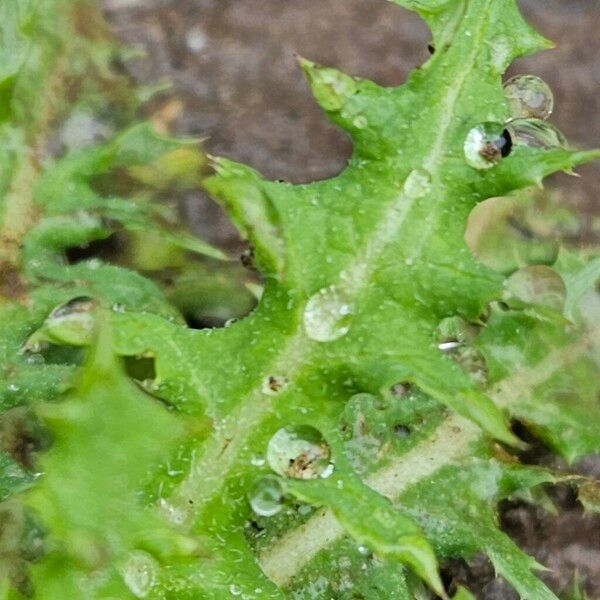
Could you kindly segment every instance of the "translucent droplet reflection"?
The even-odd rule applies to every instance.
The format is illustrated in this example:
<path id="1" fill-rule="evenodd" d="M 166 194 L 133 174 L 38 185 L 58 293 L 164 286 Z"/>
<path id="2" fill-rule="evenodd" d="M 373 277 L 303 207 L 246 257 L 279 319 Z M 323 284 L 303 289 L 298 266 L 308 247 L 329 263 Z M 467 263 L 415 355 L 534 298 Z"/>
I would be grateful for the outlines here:
<path id="1" fill-rule="evenodd" d="M 548 266 L 534 265 L 522 269 L 514 273 L 505 282 L 504 300 L 510 305 L 516 307 L 521 307 L 525 305 L 534 305 L 550 309 L 561 313 L 564 309 L 567 293 L 565 283 L 558 273 Z"/>
<path id="2" fill-rule="evenodd" d="M 252 509 L 257 515 L 267 517 L 273 516 L 281 511 L 283 506 L 284 492 L 282 485 L 278 478 L 273 476 L 265 476 L 257 481 L 251 490 L 248 497 Z"/>
<path id="3" fill-rule="evenodd" d="M 478 125 L 470 130 L 465 141 L 464 148 L 465 157 L 469 165 L 477 169 L 489 169 L 511 153 L 512 146 L 511 136 L 502 124 L 491 122 L 487 122 Z"/>
<path id="4" fill-rule="evenodd" d="M 548 122 L 538 119 L 517 119 L 512 121 L 506 126 L 515 145 L 526 146 L 534 148 L 547 149 L 564 148 L 568 144 L 562 132 Z"/>
<path id="5" fill-rule="evenodd" d="M 277 431 L 270 440 L 267 449 L 267 461 L 272 469 L 280 475 L 298 479 L 308 479 L 325 478 L 331 475 L 333 468 L 331 461 L 331 449 L 322 435 L 317 429 L 309 426 L 288 426 Z"/>
<path id="6" fill-rule="evenodd" d="M 318 291 L 308 301 L 304 313 L 304 324 L 307 335 L 313 340 L 321 342 L 333 341 L 342 337 L 348 332 L 353 308 L 351 301 L 344 290 L 336 286 L 329 286 Z"/>
<path id="7" fill-rule="evenodd" d="M 532 118 L 544 120 L 550 116 L 553 110 L 554 104 L 554 98 L 551 90 L 547 84 L 540 78 L 532 75 L 519 75 L 507 81 L 504 87 L 505 96 L 513 119 L 526 118 Z"/>
<path id="8" fill-rule="evenodd" d="M 121 573 L 124 583 L 134 596 L 138 598 L 146 598 L 156 584 L 159 570 L 159 564 L 151 555 L 143 551 L 138 550 L 130 553 L 126 562 L 121 569 Z"/>

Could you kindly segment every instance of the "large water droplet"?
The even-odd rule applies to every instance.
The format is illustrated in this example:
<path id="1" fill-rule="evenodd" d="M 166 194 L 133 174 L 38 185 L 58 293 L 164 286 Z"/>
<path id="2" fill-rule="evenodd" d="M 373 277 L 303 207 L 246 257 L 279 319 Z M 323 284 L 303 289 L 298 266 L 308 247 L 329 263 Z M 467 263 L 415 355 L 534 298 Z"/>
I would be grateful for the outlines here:
<path id="1" fill-rule="evenodd" d="M 536 148 L 545 149 L 566 148 L 567 142 L 562 132 L 548 122 L 538 119 L 516 119 L 506 125 L 514 144 Z"/>
<path id="2" fill-rule="evenodd" d="M 337 286 L 330 286 L 320 290 L 309 299 L 304 311 L 304 324 L 307 335 L 313 340 L 321 342 L 333 341 L 342 337 L 348 332 L 353 311 L 352 303 L 346 292 Z"/>
<path id="3" fill-rule="evenodd" d="M 529 305 L 535 305 L 553 310 L 557 312 L 562 312 L 566 301 L 566 288 L 563 280 L 558 273 L 548 266 L 534 265 L 522 269 L 516 272 L 505 281 L 504 299 L 511 306 L 519 308 Z"/>
<path id="4" fill-rule="evenodd" d="M 139 598 L 146 598 L 156 584 L 159 570 L 159 564 L 151 555 L 143 551 L 137 550 L 130 553 L 126 562 L 121 569 L 121 573 L 124 582 L 133 595 Z"/>
<path id="5" fill-rule="evenodd" d="M 267 460 L 271 468 L 278 474 L 298 479 L 315 479 L 320 477 L 325 478 L 331 475 L 333 468 L 331 461 L 331 449 L 322 435 L 317 429 L 309 426 L 289 426 L 278 430 L 270 440 L 267 449 Z"/>
<path id="6" fill-rule="evenodd" d="M 431 191 L 432 183 L 430 174 L 424 169 L 419 168 L 412 170 L 405 182 L 404 187 L 404 191 L 407 196 L 417 199 L 423 197 Z"/>
<path id="7" fill-rule="evenodd" d="M 248 496 L 252 510 L 258 515 L 266 517 L 273 516 L 281 511 L 283 505 L 284 491 L 281 483 L 278 478 L 271 476 L 265 476 L 257 481 L 251 490 Z"/>
<path id="8" fill-rule="evenodd" d="M 489 169 L 499 162 L 503 158 L 510 154 L 512 147 L 512 143 L 511 136 L 501 123 L 487 122 L 478 125 L 470 130 L 465 141 L 464 148 L 465 157 L 469 165 L 477 169 Z"/>
<path id="9" fill-rule="evenodd" d="M 510 109 L 511 117 L 516 119 L 523 118 L 532 118 L 545 120 L 551 115 L 554 105 L 554 98 L 551 90 L 547 84 L 540 78 L 532 75 L 520 75 L 510 79 L 504 86 L 504 91 L 506 99 Z"/>

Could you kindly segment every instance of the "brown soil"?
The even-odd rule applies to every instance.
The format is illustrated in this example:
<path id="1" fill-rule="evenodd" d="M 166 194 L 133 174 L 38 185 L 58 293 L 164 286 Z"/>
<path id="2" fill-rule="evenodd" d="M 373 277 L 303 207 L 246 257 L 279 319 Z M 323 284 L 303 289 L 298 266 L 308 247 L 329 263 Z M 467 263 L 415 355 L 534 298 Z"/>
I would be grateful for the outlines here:
<path id="1" fill-rule="evenodd" d="M 329 177 L 342 169 L 351 149 L 346 137 L 326 121 L 310 95 L 293 57 L 295 52 L 322 63 L 390 85 L 402 83 L 410 69 L 427 59 L 428 31 L 419 18 L 383 0 L 104 0 L 105 9 L 119 36 L 127 43 L 144 49 L 148 56 L 128 64 L 137 80 L 149 83 L 165 77 L 173 83 L 173 90 L 152 107 L 176 132 L 208 137 L 206 144 L 211 153 L 224 155 L 248 163 L 270 177 L 300 182 Z M 534 25 L 557 43 L 557 50 L 520 60 L 511 71 L 539 74 L 551 85 L 557 98 L 553 120 L 573 142 L 585 147 L 600 145 L 600 35 L 600 3 L 596 0 L 522 0 L 522 7 Z M 586 579 L 590 597 L 600 599 L 600 518 L 584 517 L 570 495 L 564 493 L 559 501 L 566 512 L 557 518 L 522 505 L 509 505 L 503 512 L 503 523 L 519 544 L 553 570 L 543 575 L 558 592 L 564 589 L 576 568 Z M 185 200 L 186 216 L 200 234 L 225 246 L 235 246 L 236 234 L 218 209 L 199 194 Z M 587 216 L 590 229 L 598 218 L 596 190 L 600 185 L 600 162 L 578 170 L 585 177 L 577 181 L 558 175 L 552 184 L 567 191 L 565 198 Z M 494 600 L 515 598 L 511 591 L 497 579 L 485 561 L 478 561 L 470 568 L 453 566 L 453 576 L 465 577 L 482 599 Z M 582 468 L 600 475 L 600 460 L 588 460 Z"/>

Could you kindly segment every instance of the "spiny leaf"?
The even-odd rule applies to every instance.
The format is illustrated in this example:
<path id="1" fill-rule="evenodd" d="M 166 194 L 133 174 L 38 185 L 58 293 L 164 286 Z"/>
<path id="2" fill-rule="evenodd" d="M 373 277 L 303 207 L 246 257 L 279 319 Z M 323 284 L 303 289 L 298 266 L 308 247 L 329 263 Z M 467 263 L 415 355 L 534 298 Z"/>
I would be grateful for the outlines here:
<path id="1" fill-rule="evenodd" d="M 508 426 L 508 416 L 521 419 L 554 449 L 570 459 L 598 448 L 596 385 L 590 382 L 597 367 L 589 351 L 589 322 L 574 309 L 592 278 L 586 268 L 566 266 L 564 285 L 548 266 L 542 274 L 549 291 L 520 271 L 508 278 L 475 259 L 463 237 L 469 216 L 479 202 L 540 183 L 545 176 L 590 160 L 599 154 L 515 141 L 512 150 L 503 127 L 511 115 L 501 86 L 501 75 L 513 58 L 549 45 L 522 20 L 514 0 L 397 0 L 422 15 L 432 28 L 436 53 L 399 88 L 385 88 L 304 59 L 300 61 L 318 103 L 351 136 L 355 150 L 347 168 L 334 179 L 298 186 L 268 181 L 251 168 L 215 158 L 215 175 L 205 182 L 255 249 L 257 265 L 267 280 L 259 304 L 247 318 L 224 329 L 197 331 L 186 328 L 156 287 L 134 273 L 94 261 L 66 265 L 65 249 L 111 235 L 110 217 L 133 229 L 156 232 L 145 210 L 99 191 L 92 179 L 120 167 L 150 189 L 160 183 L 154 175 L 180 148 L 170 140 L 149 136 L 144 126 L 54 163 L 37 183 L 39 216 L 20 220 L 31 222 L 21 257 L 28 277 L 21 285 L 31 304 L 3 303 L 2 314 L 15 319 L 0 347 L 8 366 L 3 375 L 32 379 L 37 371 L 27 364 L 27 340 L 51 342 L 46 352 L 74 352 L 67 344 L 86 344 L 99 319 L 106 324 L 80 385 L 61 403 L 53 386 L 28 384 L 7 406 L 25 404 L 30 388 L 47 401 L 40 413 L 54 437 L 54 446 L 39 459 L 45 473 L 31 490 L 12 489 L 11 502 L 34 506 L 48 531 L 45 553 L 32 568 L 36 598 L 85 597 L 220 598 L 348 597 L 358 589 L 367 598 L 422 598 L 426 592 L 418 577 L 443 596 L 435 559 L 484 552 L 524 598 L 556 598 L 532 572 L 539 567 L 498 528 L 497 502 L 516 494 L 536 496 L 538 486 L 556 481 L 550 472 L 521 465 L 506 447 L 520 445 Z M 65 306 L 84 295 L 97 308 L 84 325 L 63 320 Z M 127 357 L 129 372 L 153 397 L 136 390 L 116 365 L 114 353 Z M 469 146 L 488 127 L 499 133 L 492 145 Z M 266 475 L 282 487 L 257 498 Z M 80 359 L 60 356 L 59 367 L 77 371 Z M 36 180 L 37 167 L 28 161 L 22 180 Z M 22 152 L 23 131 L 5 137 Z M 572 300 L 564 316 L 558 288 Z M 563 389 L 574 390 L 577 400 L 564 403 Z M 182 174 L 178 153 L 171 173 Z M 183 412 L 197 427 L 188 431 Z M 14 211 L 15 193 L 5 204 Z M 87 212 L 73 212 L 80 200 Z M 177 242 L 190 248 L 189 237 Z"/>
<path id="2" fill-rule="evenodd" d="M 126 380 L 112 355 L 109 331 L 103 330 L 76 391 L 60 405 L 38 407 L 55 440 L 52 447 L 41 460 L 40 468 L 53 476 L 42 476 L 39 485 L 27 495 L 27 503 L 52 532 L 46 543 L 53 546 L 52 559 L 33 569 L 33 580 L 39 582 L 38 593 L 46 598 L 83 597 L 90 593 L 101 593 L 99 589 L 119 589 L 122 596 L 129 593 L 115 568 L 120 562 L 127 563 L 127 553 L 137 549 L 163 556 L 197 552 L 197 542 L 183 538 L 167 527 L 149 507 L 145 507 L 136 490 L 156 461 L 170 454 L 184 436 L 184 425 L 154 399 L 144 395 Z M 104 571 L 106 580 L 99 588 L 85 573 L 91 570 Z"/>

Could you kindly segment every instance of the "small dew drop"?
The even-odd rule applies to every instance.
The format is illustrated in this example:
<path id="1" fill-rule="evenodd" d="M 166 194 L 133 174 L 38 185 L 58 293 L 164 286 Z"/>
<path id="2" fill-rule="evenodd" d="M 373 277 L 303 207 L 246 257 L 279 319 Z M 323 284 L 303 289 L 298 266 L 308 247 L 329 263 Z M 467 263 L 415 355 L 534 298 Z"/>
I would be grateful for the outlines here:
<path id="1" fill-rule="evenodd" d="M 307 479 L 328 478 L 333 472 L 333 465 L 331 461 L 331 449 L 322 435 L 318 430 L 310 426 L 289 426 L 278 430 L 269 441 L 267 449 L 267 460 L 271 468 L 280 475 L 298 479 Z"/>
<path id="2" fill-rule="evenodd" d="M 507 127 L 514 144 L 517 145 L 550 150 L 550 149 L 563 148 L 567 146 L 567 142 L 562 132 L 548 122 L 538 119 L 515 119 L 508 124 Z"/>
<path id="3" fill-rule="evenodd" d="M 353 306 L 345 291 L 336 286 L 330 286 L 320 290 L 309 299 L 304 311 L 304 326 L 308 337 L 319 342 L 327 342 L 336 340 L 342 337 L 349 331 L 351 318 L 353 311 Z"/>
<path id="4" fill-rule="evenodd" d="M 251 490 L 248 497 L 252 510 L 258 515 L 266 517 L 270 517 L 275 515 L 280 512 L 283 506 L 284 492 L 282 485 L 278 478 L 271 476 L 265 476 L 257 481 Z"/>
<path id="5" fill-rule="evenodd" d="M 511 134 L 506 130 L 502 124 L 491 122 L 487 122 L 478 125 L 470 130 L 465 141 L 464 148 L 465 157 L 469 165 L 479 170 L 491 168 L 511 153 L 512 145 Z"/>
<path id="6" fill-rule="evenodd" d="M 253 455 L 250 460 L 252 466 L 261 467 L 265 465 L 266 461 L 262 456 L 258 455 Z"/>
<path id="7" fill-rule="evenodd" d="M 554 107 L 554 98 L 551 90 L 547 84 L 540 78 L 532 75 L 519 75 L 506 82 L 504 86 L 504 93 L 513 119 L 526 118 L 532 118 L 546 120 L 551 114 Z"/>
<path id="8" fill-rule="evenodd" d="M 134 551 L 130 553 L 126 562 L 121 569 L 121 573 L 124 583 L 134 596 L 138 598 L 146 598 L 156 584 L 159 570 L 159 564 L 151 555 L 143 551 Z"/>
<path id="9" fill-rule="evenodd" d="M 354 126 L 358 129 L 364 129 L 368 126 L 368 122 L 367 118 L 363 115 L 357 115 L 353 120 L 352 122 Z"/>
<path id="10" fill-rule="evenodd" d="M 234 584 L 231 584 L 229 588 L 230 594 L 234 596 L 240 596 L 242 593 L 242 589 L 238 586 Z"/>
<path id="11" fill-rule="evenodd" d="M 417 199 L 426 195 L 431 191 L 432 183 L 430 174 L 425 169 L 417 168 L 410 173 L 404 185 L 404 193 L 411 198 Z"/>
<path id="12" fill-rule="evenodd" d="M 160 498 L 158 501 L 158 508 L 171 523 L 176 526 L 182 526 L 187 522 L 190 516 L 190 508 L 188 505 L 184 505 L 168 501 L 164 498 Z"/>

